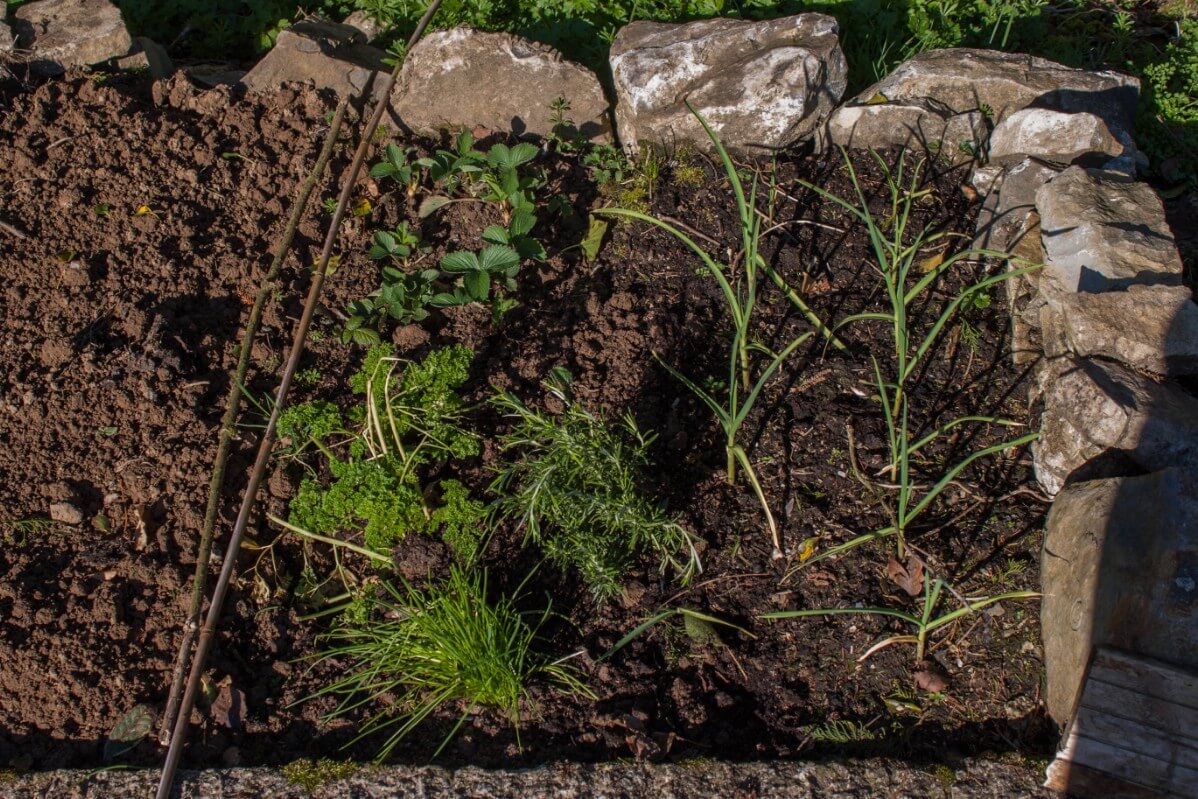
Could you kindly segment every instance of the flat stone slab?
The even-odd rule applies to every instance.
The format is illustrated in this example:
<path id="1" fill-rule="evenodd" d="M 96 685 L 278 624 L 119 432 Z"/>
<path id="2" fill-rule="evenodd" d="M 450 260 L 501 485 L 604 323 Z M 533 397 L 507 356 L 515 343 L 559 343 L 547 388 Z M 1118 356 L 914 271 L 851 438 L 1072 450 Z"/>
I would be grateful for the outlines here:
<path id="1" fill-rule="evenodd" d="M 738 153 L 767 154 L 812 136 L 841 97 L 847 84 L 847 65 L 838 40 L 838 22 L 829 15 L 811 13 L 762 22 L 714 19 L 679 25 L 637 21 L 620 29 L 611 48 L 610 63 L 617 97 L 616 120 L 622 144 L 635 149 L 645 142 L 672 147 L 685 142 L 709 152 L 713 149 L 703 129 L 684 104 L 686 100 L 705 117 L 727 149 Z"/>
<path id="2" fill-rule="evenodd" d="M 94 65 L 128 53 L 132 42 L 118 8 L 107 0 L 39 0 L 16 8 L 12 22 L 19 46 L 30 51 L 28 62 L 30 70 L 35 74 L 49 76 L 62 74 L 69 67 Z"/>
<path id="3" fill-rule="evenodd" d="M 403 126 L 419 134 L 435 135 L 444 130 L 481 126 L 489 129 L 545 137 L 552 132 L 550 104 L 560 97 L 570 104 L 569 115 L 579 133 L 588 140 L 610 141 L 609 103 L 596 76 L 581 65 L 565 60 L 555 48 L 510 34 L 484 32 L 460 26 L 451 30 L 428 33 L 408 54 L 391 99 L 392 109 Z"/>
<path id="4" fill-rule="evenodd" d="M 1042 637 L 1045 653 L 1048 713 L 1062 725 L 1072 719 L 1093 646 L 1111 646 L 1185 667 L 1198 666 L 1198 632 L 1193 624 L 1198 608 L 1198 479 L 1184 469 L 1170 468 L 1144 476 L 1103 479 L 1069 485 L 1056 497 L 1048 517 L 1041 561 L 1042 603 Z"/>
<path id="5" fill-rule="evenodd" d="M 470 799 L 598 799 L 768 799 L 876 799 L 882 797 L 985 799 L 1014 796 L 1047 799 L 1058 794 L 1041 789 L 1042 770 L 1022 757 L 1012 756 L 1003 760 L 974 758 L 938 771 L 926 765 L 879 759 L 813 763 L 779 761 L 735 764 L 706 760 L 660 765 L 642 763 L 558 764 L 523 770 L 493 771 L 471 768 L 453 771 L 435 767 L 363 766 L 354 776 L 308 790 L 288 782 L 277 768 L 181 771 L 176 794 L 180 799 L 210 799 L 214 797 L 270 797 L 274 799 Z M 103 772 L 63 771 L 23 776 L 0 787 L 0 799 L 143 799 L 154 794 L 158 778 L 157 770 Z"/>
<path id="6" fill-rule="evenodd" d="M 1198 375 L 1198 306 L 1193 301 L 1188 287 L 1146 286 L 1132 285 L 1126 291 L 1097 294 L 1082 293 L 1062 295 L 1041 308 L 1044 352 L 1050 358 L 1068 354 L 1085 357 L 1096 356 L 1119 361 L 1134 368 L 1167 376 Z"/>
<path id="7" fill-rule="evenodd" d="M 365 86 L 380 87 L 386 69 L 384 51 L 365 44 L 366 35 L 355 27 L 314 19 L 296 23 L 278 34 L 275 46 L 241 79 L 250 90 L 272 92 L 287 83 L 305 83 L 320 89 L 329 89 L 343 97 L 356 96 Z M 378 98 L 377 88 L 372 90 L 372 97 Z"/>
<path id="8" fill-rule="evenodd" d="M 988 136 L 988 127 L 984 115 L 977 109 L 960 113 L 939 112 L 925 105 L 881 102 L 862 104 L 847 104 L 835 110 L 829 118 L 826 129 L 827 141 L 832 144 L 857 149 L 916 146 L 940 152 L 953 162 L 973 161 Z"/>
<path id="9" fill-rule="evenodd" d="M 1133 181 L 1120 174 L 1074 166 L 1040 187 L 1035 194 L 1035 205 L 1040 215 L 1042 235 L 1046 258 L 1044 276 L 1052 278 L 1059 289 L 1068 292 L 1100 292 L 1122 289 L 1134 284 L 1163 285 L 1180 285 L 1183 277 L 1183 265 L 1165 216 L 1161 200 L 1147 184 Z"/>
<path id="10" fill-rule="evenodd" d="M 1139 94 L 1139 84 L 1136 79 L 1116 72 L 1074 69 L 1039 57 L 974 48 L 949 48 L 924 52 L 906 61 L 885 78 L 864 91 L 854 100 L 854 104 L 866 104 L 879 98 L 884 102 L 923 105 L 932 100 L 946 113 L 958 113 L 985 108 L 996 125 L 1014 113 L 1032 106 L 1070 112 L 1088 112 L 1096 114 L 1110 126 L 1123 130 L 1131 130 Z"/>
<path id="11" fill-rule="evenodd" d="M 1072 113 L 1040 108 L 1026 108 L 1011 114 L 994 129 L 989 140 L 989 158 L 991 163 L 1000 164 L 1017 162 L 1029 156 L 1047 162 L 1068 166 L 1084 160 L 1096 167 L 1124 153 L 1124 147 L 1099 116 L 1086 112 Z"/>
<path id="12" fill-rule="evenodd" d="M 1116 363 L 1087 359 L 1063 358 L 1048 362 L 1037 377 L 1044 404 L 1040 438 L 1031 445 L 1036 477 L 1047 493 L 1054 496 L 1085 467 L 1091 476 L 1102 476 L 1103 462 L 1094 463 L 1101 457 L 1130 461 L 1141 469 L 1156 470 L 1175 466 L 1198 470 L 1198 399 L 1172 383 L 1158 382 Z"/>

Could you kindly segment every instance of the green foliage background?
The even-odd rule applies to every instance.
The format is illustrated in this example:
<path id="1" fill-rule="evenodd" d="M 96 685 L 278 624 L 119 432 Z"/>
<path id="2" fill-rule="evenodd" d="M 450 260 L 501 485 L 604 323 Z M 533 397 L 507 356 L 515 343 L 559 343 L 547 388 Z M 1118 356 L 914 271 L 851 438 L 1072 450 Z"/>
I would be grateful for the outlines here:
<path id="1" fill-rule="evenodd" d="M 568 56 L 605 74 L 607 48 L 619 27 L 633 20 L 686 21 L 716 16 L 759 19 L 818 10 L 836 15 L 842 27 L 842 42 L 851 67 L 849 92 L 860 90 L 905 58 L 926 49 L 951 46 L 978 46 L 1028 52 L 1075 66 L 1117 68 L 1142 78 L 1144 89 L 1137 139 L 1166 177 L 1194 179 L 1198 167 L 1198 6 L 1191 0 L 875 0 L 445 0 L 434 27 L 468 24 L 487 30 L 513 31 L 556 46 Z M 409 34 L 426 5 L 424 0 L 116 0 L 132 30 L 169 46 L 173 55 L 220 59 L 247 57 L 270 47 L 279 31 L 295 18 L 311 12 L 338 20 L 354 10 L 364 10 L 387 26 L 389 39 L 401 40 Z"/>

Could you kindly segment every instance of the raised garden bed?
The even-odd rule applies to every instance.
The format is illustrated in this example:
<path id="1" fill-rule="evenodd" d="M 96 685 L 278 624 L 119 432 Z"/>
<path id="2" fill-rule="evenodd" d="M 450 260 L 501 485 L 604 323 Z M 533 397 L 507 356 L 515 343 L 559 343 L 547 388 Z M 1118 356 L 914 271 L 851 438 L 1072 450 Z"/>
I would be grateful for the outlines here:
<path id="1" fill-rule="evenodd" d="M 745 481 L 727 485 L 723 434 L 711 413 L 667 366 L 718 395 L 726 390 L 731 323 L 717 281 L 676 237 L 641 223 L 616 219 L 594 258 L 587 257 L 588 211 L 604 205 L 635 207 L 672 222 L 724 263 L 743 245 L 733 194 L 719 163 L 682 148 L 606 182 L 579 157 L 544 148 L 527 165 L 545 262 L 523 258 L 506 313 L 479 303 L 436 309 L 418 324 L 381 326 L 395 357 L 417 361 L 450 344 L 470 349 L 460 425 L 478 435 L 479 454 L 422 466 L 421 483 L 457 479 L 477 501 L 490 502 L 497 467 L 524 450 L 500 447 L 513 422 L 488 402 L 501 388 L 553 420 L 567 408 L 542 385 L 556 367 L 566 368 L 576 405 L 616 425 L 625 413 L 654 434 L 637 490 L 701 543 L 702 572 L 685 584 L 642 551 L 603 602 L 573 568 L 546 561 L 516 519 L 501 516 L 470 574 L 487 574 L 487 599 L 511 598 L 522 611 L 552 610 L 531 648 L 551 660 L 562 657 L 593 696 L 530 680 L 518 732 L 501 712 L 473 712 L 440 756 L 441 763 L 492 766 L 575 760 L 793 757 L 800 754 L 881 752 L 935 761 L 985 750 L 1045 758 L 1053 741 L 1039 701 L 1041 669 L 1036 604 L 1014 598 L 962 616 L 930 635 L 926 663 L 903 641 L 859 658 L 881 640 L 912 632 L 904 622 L 874 614 L 766 620 L 763 614 L 802 609 L 879 607 L 915 612 L 923 598 L 914 560 L 893 563 L 894 535 L 823 560 L 830 547 L 891 524 L 887 439 L 871 358 L 885 374 L 895 358 L 889 325 L 867 320 L 838 329 L 843 351 L 814 334 L 769 379 L 739 438 L 779 527 L 785 556 L 777 560 L 762 507 Z M 130 707 L 163 703 L 185 608 L 220 413 L 244 309 L 257 289 L 290 196 L 314 159 L 329 104 L 310 93 L 248 99 L 169 84 L 122 78 L 69 80 L 8 97 L 1 130 L 13 153 L 0 172 L 0 217 L 27 236 L 6 238 L 3 455 L 0 464 L 6 543 L 0 551 L 1 765 L 37 769 L 104 766 L 104 740 Z M 332 697 L 296 704 L 348 673 L 348 660 L 302 661 L 330 645 L 318 637 L 337 623 L 334 549 L 265 521 L 267 513 L 284 519 L 304 477 L 329 485 L 328 463 L 310 448 L 298 459 L 279 453 L 211 662 L 212 702 L 200 711 L 186 764 L 280 764 L 302 757 L 374 758 L 389 733 L 375 733 L 346 748 L 376 704 L 331 721 Z M 908 532 L 909 552 L 950 585 L 937 612 L 1007 592 L 1034 589 L 1045 502 L 1031 483 L 1027 453 L 1012 448 L 978 460 L 957 474 Z M 366 257 L 374 234 L 406 220 L 429 247 L 418 264 L 435 268 L 448 252 L 481 249 L 485 227 L 504 222 L 498 204 L 458 201 L 420 219 L 420 202 L 445 190 L 423 174 L 412 196 L 385 177 L 362 180 L 358 215 L 346 222 L 296 400 L 334 403 L 353 433 L 351 381 L 368 347 L 340 342 L 347 307 L 378 287 L 380 264 Z M 840 153 L 780 159 L 760 253 L 827 324 L 888 307 L 865 225 L 804 181 L 855 203 L 855 189 Z M 1011 365 L 1005 292 L 997 285 L 955 312 L 907 386 L 912 437 L 966 415 L 1029 421 L 1024 373 Z M 924 169 L 908 226 L 966 236 L 919 254 L 916 266 L 931 271 L 971 238 L 978 207 L 966 173 L 931 154 L 884 153 L 882 164 Z M 314 201 L 257 345 L 246 395 L 265 408 L 327 217 Z M 441 584 L 456 556 L 434 527 L 390 544 L 391 565 L 336 548 L 360 596 L 402 575 L 420 590 Z M 965 456 L 1013 437 L 1004 426 L 969 423 L 934 439 L 911 461 L 911 481 L 923 492 Z M 763 278 L 751 337 L 773 351 L 812 327 L 793 304 Z M 912 306 L 911 329 L 918 337 L 987 266 L 970 258 L 948 268 Z M 391 751 L 391 760 L 427 762 L 467 708 L 449 702 Z M 221 515 L 227 532 L 262 417 L 248 408 Z M 880 164 L 858 153 L 851 160 L 876 221 L 887 227 L 891 200 Z M 698 612 L 667 617 L 600 662 L 600 658 L 641 623 L 670 608 Z M 148 739 L 118 762 L 151 765 L 161 754 Z M 741 173 L 768 183 L 770 164 L 742 162 Z M 362 525 L 348 525 L 334 537 L 363 546 Z M 395 141 L 426 156 L 449 143 Z M 478 149 L 504 140 L 479 129 Z"/>

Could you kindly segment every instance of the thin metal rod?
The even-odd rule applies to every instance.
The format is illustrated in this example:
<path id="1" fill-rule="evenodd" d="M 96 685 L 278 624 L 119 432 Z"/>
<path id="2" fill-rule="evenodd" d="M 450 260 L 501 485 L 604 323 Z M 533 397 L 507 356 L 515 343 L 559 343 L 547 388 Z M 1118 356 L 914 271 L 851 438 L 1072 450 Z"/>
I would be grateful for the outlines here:
<path id="1" fill-rule="evenodd" d="M 227 592 L 235 569 L 238 552 L 273 448 L 278 418 L 285 405 L 291 381 L 298 365 L 313 315 L 317 306 L 338 232 L 374 133 L 387 109 L 391 93 L 404 60 L 399 59 L 381 87 L 376 108 L 362 135 L 342 187 L 318 262 L 314 268 L 308 295 L 294 334 L 293 343 L 277 392 L 276 400 L 261 440 L 255 462 L 227 548 L 220 575 L 214 589 L 207 616 L 199 634 L 183 699 L 180 705 L 155 799 L 169 799 L 189 727 L 190 717 Z M 409 40 L 406 53 L 419 39 L 443 0 L 432 0 Z"/>
<path id="2" fill-rule="evenodd" d="M 218 434 L 218 448 L 214 459 L 206 510 L 200 535 L 191 601 L 172 677 L 172 683 L 159 729 L 159 740 L 164 746 L 169 743 L 183 689 L 191 654 L 202 617 L 211 550 L 228 461 L 235 435 L 235 426 L 241 403 L 241 396 L 251 358 L 252 346 L 258 330 L 263 312 L 312 194 L 332 155 L 348 106 L 348 99 L 342 99 L 337 106 L 316 162 L 301 187 L 281 237 L 277 243 L 273 259 L 263 279 L 246 323 L 237 365 L 226 396 L 224 412 Z"/>

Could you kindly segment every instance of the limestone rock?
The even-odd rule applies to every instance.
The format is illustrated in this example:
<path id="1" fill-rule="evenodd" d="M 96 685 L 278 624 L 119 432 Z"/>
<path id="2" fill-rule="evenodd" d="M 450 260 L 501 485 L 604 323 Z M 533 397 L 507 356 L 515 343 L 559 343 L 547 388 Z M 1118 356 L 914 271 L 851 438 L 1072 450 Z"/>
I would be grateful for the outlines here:
<path id="1" fill-rule="evenodd" d="M 814 134 L 840 99 L 847 84 L 847 65 L 839 44 L 837 21 L 831 16 L 812 13 L 761 22 L 715 19 L 679 25 L 637 21 L 621 28 L 612 46 L 610 61 L 617 98 L 616 121 L 622 143 L 633 149 L 646 141 L 671 146 L 684 141 L 710 152 L 710 141 L 683 101 L 689 101 L 706 119 L 727 149 L 738 153 L 765 154 L 794 144 Z"/>
<path id="2" fill-rule="evenodd" d="M 569 115 L 580 134 L 591 140 L 609 141 L 608 102 L 595 75 L 581 66 L 563 59 L 552 47 L 508 34 L 483 32 L 464 27 L 428 34 L 409 52 L 390 103 L 402 126 L 416 133 L 434 135 L 445 129 L 480 126 L 499 131 L 546 136 L 552 131 L 550 104 L 559 97 L 571 103 Z"/>
<path id="3" fill-rule="evenodd" d="M 1010 252 L 1020 232 L 1026 229 L 1028 216 L 1036 211 L 1035 199 L 1039 187 L 1058 175 L 1059 170 L 1034 159 L 1027 158 L 1003 171 L 999 178 L 992 181 L 976 223 L 975 247 Z"/>
<path id="4" fill-rule="evenodd" d="M 13 23 L 19 46 L 30 51 L 29 68 L 35 75 L 50 76 L 62 74 L 69 67 L 94 65 L 125 54 L 129 51 L 132 41 L 117 7 L 108 0 L 39 0 L 16 8 Z"/>
<path id="5" fill-rule="evenodd" d="M 306 83 L 321 89 L 329 89 L 344 97 L 357 95 L 367 85 L 373 85 L 373 97 L 377 98 L 384 77 L 379 73 L 387 70 L 384 51 L 365 44 L 365 35 L 355 27 L 314 19 L 308 19 L 297 23 L 279 33 L 275 45 L 241 80 L 250 90 L 273 92 L 286 83 Z"/>
<path id="6" fill-rule="evenodd" d="M 0 19 L 0 54 L 5 54 L 11 52 L 14 48 L 14 38 L 12 33 L 8 26 Z"/>
<path id="7" fill-rule="evenodd" d="M 1086 112 L 1096 114 L 1114 131 L 1131 129 L 1139 94 L 1139 82 L 1132 77 L 1109 71 L 1096 72 L 1070 68 L 1054 62 L 1032 56 L 981 49 L 952 48 L 928 51 L 906 61 L 885 78 L 864 91 L 854 100 L 854 104 L 863 105 L 881 96 L 884 103 L 912 104 L 925 107 L 931 102 L 945 115 L 985 108 L 997 125 L 1017 111 L 1030 107 L 1054 109 L 1071 113 Z"/>
<path id="8" fill-rule="evenodd" d="M 1198 374 L 1198 310 L 1187 287 L 1148 286 L 1134 285 L 1121 292 L 1068 294 L 1055 298 L 1042 309 L 1045 353 L 1050 357 L 1071 354 L 1082 357 L 1095 356 L 1117 360 L 1136 369 L 1172 376 Z"/>
<path id="9" fill-rule="evenodd" d="M 1157 383 L 1125 367 L 1086 359 L 1062 358 L 1048 363 L 1038 378 L 1044 405 L 1040 437 L 1032 446 L 1036 477 L 1049 495 L 1055 494 L 1085 466 L 1091 475 L 1102 468 L 1102 463 L 1090 463 L 1100 457 L 1126 459 L 1149 471 L 1176 465 L 1198 471 L 1198 399 L 1170 383 Z"/>
<path id="10" fill-rule="evenodd" d="M 174 64 L 163 47 L 147 37 L 137 37 L 134 44 L 134 52 L 127 56 L 117 59 L 116 64 L 120 69 L 144 69 L 148 71 L 152 79 L 159 80 L 169 77 L 174 71 Z"/>
<path id="11" fill-rule="evenodd" d="M 826 130 L 827 141 L 835 145 L 859 149 L 881 149 L 893 146 L 919 146 L 940 151 L 954 162 L 971 161 L 987 138 L 988 126 L 983 114 L 976 110 L 954 113 L 932 103 L 867 102 L 863 104 L 847 104 L 835 110 L 829 118 Z"/>
<path id="12" fill-rule="evenodd" d="M 1017 162 L 1029 156 L 1048 162 L 1068 166 L 1084 159 L 1097 166 L 1122 154 L 1124 147 L 1099 116 L 1088 112 L 1070 113 L 1041 108 L 1027 108 L 1013 113 L 995 127 L 989 141 L 989 158 L 992 163 L 1000 164 Z"/>
<path id="13" fill-rule="evenodd" d="M 373 17 L 365 11 L 361 10 L 356 10 L 348 15 L 344 20 L 343 24 L 356 28 L 363 34 L 365 41 L 372 41 L 378 37 L 383 31 L 383 26 Z"/>
<path id="14" fill-rule="evenodd" d="M 1046 259 L 1044 276 L 1051 278 L 1059 289 L 1068 292 L 1100 292 L 1120 289 L 1132 284 L 1181 285 L 1183 266 L 1165 217 L 1161 201 L 1149 186 L 1110 172 L 1073 166 L 1037 189 L 1035 203 L 1040 216 Z"/>
<path id="15" fill-rule="evenodd" d="M 1093 645 L 1114 646 L 1181 666 L 1198 666 L 1198 633 L 1193 622 L 1198 611 L 1198 477 L 1181 469 L 1172 468 L 1142 476 L 1098 480 L 1069 485 L 1057 497 L 1048 516 L 1041 565 L 1043 597 L 1041 613 L 1046 672 L 1046 702 L 1049 715 L 1062 724 L 1071 718 Z"/>

